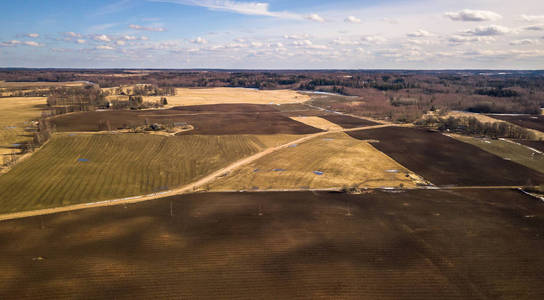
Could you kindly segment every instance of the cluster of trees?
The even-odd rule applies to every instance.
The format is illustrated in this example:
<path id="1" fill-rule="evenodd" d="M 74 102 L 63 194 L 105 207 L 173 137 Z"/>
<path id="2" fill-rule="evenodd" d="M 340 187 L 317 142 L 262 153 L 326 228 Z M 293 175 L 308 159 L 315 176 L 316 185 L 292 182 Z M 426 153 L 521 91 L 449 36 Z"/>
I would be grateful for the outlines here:
<path id="1" fill-rule="evenodd" d="M 132 88 L 128 91 L 129 95 L 136 96 L 175 96 L 175 87 L 159 87 L 155 85 L 149 84 L 144 85 L 139 85 Z M 124 92 L 122 88 L 115 89 L 115 94 L 120 95 L 124 95 L 128 93 Z"/>
<path id="2" fill-rule="evenodd" d="M 21 151 L 18 153 L 14 150 L 8 155 L 4 155 L 3 158 L 2 167 L 9 167 L 13 165 L 17 162 L 18 158 L 18 154 L 23 154 L 34 151 L 38 147 L 42 146 L 44 144 L 50 139 L 52 135 L 55 130 L 55 126 L 50 123 L 44 114 L 34 125 L 36 126 L 33 135 L 33 140 L 22 143 L 16 147 Z"/>
<path id="3" fill-rule="evenodd" d="M 3 156 L 2 168 L 3 167 L 9 167 L 13 165 L 17 162 L 17 153 L 14 151 L 10 152 L 12 153 Z"/>
<path id="4" fill-rule="evenodd" d="M 498 103 L 486 101 L 482 101 L 474 104 L 464 109 L 467 111 L 477 113 L 508 113 L 531 114 L 540 114 L 540 106 L 538 103 L 524 102 L 526 101 L 516 102 L 511 102 L 503 103 L 505 102 Z"/>
<path id="5" fill-rule="evenodd" d="M 49 96 L 47 99 L 47 104 L 51 109 L 60 108 L 59 112 L 90 111 L 94 110 L 99 107 L 103 107 L 107 105 L 108 101 L 106 99 L 105 95 L 99 87 L 95 85 L 89 85 L 84 87 L 64 87 L 52 88 Z"/>
<path id="6" fill-rule="evenodd" d="M 509 89 L 497 88 L 493 88 L 491 89 L 479 89 L 475 90 L 475 93 L 481 95 L 485 95 L 493 97 L 516 97 L 520 96 L 520 94 L 514 90 Z"/>
<path id="7" fill-rule="evenodd" d="M 48 96 L 50 92 L 48 88 L 35 88 L 31 89 L 23 88 L 5 88 L 0 90 L 0 93 L 4 95 L 4 97 L 44 97 Z"/>
<path id="8" fill-rule="evenodd" d="M 38 147 L 42 145 L 50 139 L 52 135 L 55 131 L 55 127 L 54 124 L 51 124 L 46 117 L 42 116 L 37 122 L 37 128 L 35 133 L 34 134 L 32 144 L 29 148 L 32 149 L 35 147 Z"/>
<path id="9" fill-rule="evenodd" d="M 446 118 L 430 116 L 417 122 L 415 124 L 434 128 L 441 131 L 454 132 L 469 135 L 473 135 L 484 136 L 494 138 L 532 139 L 535 139 L 535 134 L 532 132 L 522 127 L 504 122 L 486 123 L 480 121 L 474 117 L 450 117 Z"/>

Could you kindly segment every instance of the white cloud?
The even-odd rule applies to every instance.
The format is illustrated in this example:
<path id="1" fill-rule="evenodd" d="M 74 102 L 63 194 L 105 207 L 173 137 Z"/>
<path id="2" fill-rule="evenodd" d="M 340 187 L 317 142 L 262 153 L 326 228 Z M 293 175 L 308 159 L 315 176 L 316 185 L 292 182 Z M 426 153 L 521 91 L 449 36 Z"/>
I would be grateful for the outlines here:
<path id="1" fill-rule="evenodd" d="M 397 24 L 399 23 L 398 20 L 391 18 L 385 17 L 381 19 L 383 21 L 390 24 Z"/>
<path id="2" fill-rule="evenodd" d="M 302 19 L 302 16 L 294 13 L 286 12 L 281 12 L 269 11 L 269 3 L 255 2 L 243 2 L 231 0 L 148 0 L 154 2 L 164 2 L 185 5 L 204 7 L 213 10 L 218 10 L 247 15 L 256 15 L 274 17 L 296 19 Z"/>
<path id="3" fill-rule="evenodd" d="M 83 36 L 82 35 L 78 33 L 72 32 L 65 32 L 64 35 L 71 38 L 77 38 L 75 37 L 79 38 Z"/>
<path id="4" fill-rule="evenodd" d="M 544 51 L 539 49 L 534 49 L 530 50 L 474 50 L 465 52 L 464 55 L 469 56 L 483 57 L 492 58 L 521 58 L 540 57 L 544 57 Z"/>
<path id="5" fill-rule="evenodd" d="M 521 19 L 528 22 L 540 21 L 544 21 L 544 15 L 521 15 Z"/>
<path id="6" fill-rule="evenodd" d="M 206 44 L 207 42 L 207 40 L 201 37 L 198 37 L 190 41 L 193 43 L 198 44 Z"/>
<path id="7" fill-rule="evenodd" d="M 146 36 L 142 36 L 141 35 L 140 40 L 146 41 L 150 39 Z"/>
<path id="8" fill-rule="evenodd" d="M 314 44 L 309 40 L 297 40 L 292 43 L 292 44 L 296 46 L 308 46 Z"/>
<path id="9" fill-rule="evenodd" d="M 309 40 L 297 40 L 293 42 L 292 45 L 297 47 L 309 49 L 327 49 L 330 48 L 325 45 L 317 45 L 313 44 L 313 42 Z"/>
<path id="10" fill-rule="evenodd" d="M 511 32 L 512 31 L 508 28 L 503 26 L 495 25 L 492 25 L 488 26 L 482 26 L 472 29 L 467 30 L 463 33 L 467 35 L 478 36 L 492 36 L 503 35 Z"/>
<path id="11" fill-rule="evenodd" d="M 325 22 L 325 19 L 324 18 L 317 14 L 311 14 L 307 16 L 306 19 L 317 22 Z"/>
<path id="12" fill-rule="evenodd" d="M 162 32 L 166 31 L 166 29 L 162 27 L 147 27 L 139 25 L 134 24 L 130 24 L 129 27 L 129 28 L 137 30 L 146 31 L 158 32 Z"/>
<path id="13" fill-rule="evenodd" d="M 496 13 L 491 11 L 481 10 L 475 10 L 465 9 L 458 12 L 448 12 L 444 15 L 454 21 L 474 22 L 489 21 L 494 21 L 498 20 L 502 18 L 502 16 Z"/>
<path id="14" fill-rule="evenodd" d="M 100 35 L 94 35 L 92 36 L 93 40 L 103 42 L 111 42 L 111 38 L 107 35 L 104 34 Z"/>
<path id="15" fill-rule="evenodd" d="M 348 16 L 344 21 L 344 22 L 349 23 L 360 23 L 361 21 L 360 19 L 354 16 Z"/>
<path id="16" fill-rule="evenodd" d="M 133 40 L 137 40 L 138 38 L 137 36 L 125 35 L 122 38 L 125 40 L 129 41 Z"/>
<path id="17" fill-rule="evenodd" d="M 538 44 L 538 40 L 532 39 L 523 39 L 519 40 L 515 40 L 510 42 L 509 44 L 513 46 L 524 45 L 533 45 Z"/>
<path id="18" fill-rule="evenodd" d="M 337 38 L 331 43 L 338 45 L 359 45 L 362 43 L 359 41 L 346 40 L 341 38 Z"/>
<path id="19" fill-rule="evenodd" d="M 78 39 L 77 38 L 76 43 L 81 44 L 87 43 L 86 42 L 86 40 L 84 39 Z"/>
<path id="20" fill-rule="evenodd" d="M 116 43 L 116 45 L 123 46 L 127 43 L 123 40 L 117 40 Z"/>
<path id="21" fill-rule="evenodd" d="M 304 48 L 313 49 L 319 49 L 324 50 L 329 49 L 329 47 L 325 45 L 309 45 Z"/>
<path id="22" fill-rule="evenodd" d="M 258 48 L 263 46 L 263 43 L 256 41 L 254 41 L 250 43 L 252 47 Z"/>
<path id="23" fill-rule="evenodd" d="M 408 42 L 412 44 L 419 45 L 424 45 L 426 46 L 436 44 L 436 42 L 429 40 L 423 39 L 419 39 L 420 38 L 416 39 L 409 39 Z"/>
<path id="24" fill-rule="evenodd" d="M 24 45 L 34 47 L 39 47 L 43 46 L 43 45 L 34 41 L 28 41 L 10 40 L 12 41 L 2 42 L 0 43 L 0 47 L 11 47 L 19 45 Z"/>
<path id="25" fill-rule="evenodd" d="M 230 43 L 226 45 L 225 44 L 224 48 L 230 49 L 247 48 L 248 46 L 247 44 L 241 43 Z"/>
<path id="26" fill-rule="evenodd" d="M 25 36 L 33 38 L 38 38 L 40 35 L 37 33 L 30 33 Z"/>
<path id="27" fill-rule="evenodd" d="M 448 41 L 453 44 L 461 44 L 475 42 L 490 42 L 495 41 L 495 38 L 494 38 L 490 36 L 468 36 L 454 35 L 449 38 Z"/>
<path id="28" fill-rule="evenodd" d="M 372 36 L 365 36 L 361 37 L 361 39 L 363 42 L 375 44 L 381 44 L 386 42 L 388 40 L 382 36 L 374 35 L 370 35 Z"/>
<path id="29" fill-rule="evenodd" d="M 22 44 L 33 47 L 39 47 L 43 45 L 34 41 L 26 41 L 22 43 Z"/>
<path id="30" fill-rule="evenodd" d="M 531 25 L 524 27 L 525 30 L 536 31 L 544 31 L 544 24 L 534 24 L 532 25 Z"/>
<path id="31" fill-rule="evenodd" d="M 96 49 L 101 50 L 113 50 L 114 48 L 110 46 L 104 45 L 100 45 L 96 47 Z"/>
<path id="32" fill-rule="evenodd" d="M 284 39 L 295 40 L 301 40 L 308 39 L 310 36 L 308 34 L 305 34 L 301 35 L 283 35 Z"/>
<path id="33" fill-rule="evenodd" d="M 18 45 L 22 43 L 21 41 L 17 40 L 10 40 L 12 41 L 2 42 L 1 41 L 0 46 L 5 47 L 9 47 Z"/>
<path id="34" fill-rule="evenodd" d="M 208 49 L 214 51 L 225 49 L 225 46 L 221 45 L 216 45 L 212 46 Z"/>
<path id="35" fill-rule="evenodd" d="M 421 29 L 414 32 L 410 33 L 407 34 L 408 37 L 416 38 L 423 37 L 428 37 L 432 35 L 430 32 L 423 30 L 422 31 Z"/>

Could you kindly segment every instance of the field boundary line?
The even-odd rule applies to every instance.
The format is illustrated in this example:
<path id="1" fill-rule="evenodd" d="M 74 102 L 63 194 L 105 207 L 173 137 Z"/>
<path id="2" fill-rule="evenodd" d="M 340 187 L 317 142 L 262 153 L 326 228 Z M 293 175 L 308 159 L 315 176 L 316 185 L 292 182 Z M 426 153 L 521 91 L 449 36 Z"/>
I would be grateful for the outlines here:
<path id="1" fill-rule="evenodd" d="M 198 191 L 192 188 L 209 177 L 217 176 L 217 172 L 221 175 L 224 173 L 217 171 L 196 182 L 175 190 L 137 196 L 128 197 L 116 199 L 99 201 L 45 209 L 26 211 L 4 214 L 0 215 L 0 222 L 5 221 L 30 217 L 44 215 L 94 208 L 120 205 L 125 204 L 131 204 L 160 199 L 177 195 L 198 193 Z M 527 194 L 521 186 L 449 186 L 442 187 L 430 186 L 421 186 L 423 187 L 405 188 L 362 188 L 362 190 L 383 191 L 395 192 L 396 191 L 429 190 L 441 190 L 445 191 L 452 190 L 472 190 L 476 189 L 487 190 L 518 190 Z M 332 192 L 341 191 L 341 188 L 325 188 L 323 189 L 285 189 L 263 190 L 217 190 L 207 191 L 204 193 L 252 193 L 275 192 Z M 544 200 L 538 197 L 542 202 Z"/>
<path id="2" fill-rule="evenodd" d="M 315 109 L 327 112 L 330 112 L 334 114 L 348 116 L 376 123 L 382 125 L 396 125 L 396 124 L 389 122 L 372 118 L 346 113 L 330 110 L 307 103 L 302 103 L 302 104 Z"/>

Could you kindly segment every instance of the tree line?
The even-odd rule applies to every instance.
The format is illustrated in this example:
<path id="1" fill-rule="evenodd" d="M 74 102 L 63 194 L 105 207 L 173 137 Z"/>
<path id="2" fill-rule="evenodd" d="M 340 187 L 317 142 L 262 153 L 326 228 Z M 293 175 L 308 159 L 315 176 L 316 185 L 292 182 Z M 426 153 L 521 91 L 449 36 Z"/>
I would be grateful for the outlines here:
<path id="1" fill-rule="evenodd" d="M 442 131 L 453 132 L 468 135 L 474 135 L 495 138 L 506 138 L 532 140 L 537 139 L 534 133 L 526 129 L 516 125 L 505 122 L 496 122 L 492 123 L 488 122 L 482 122 L 474 117 L 453 117 L 451 116 L 447 118 L 441 117 L 430 116 L 416 122 L 416 125 L 427 126 Z"/>

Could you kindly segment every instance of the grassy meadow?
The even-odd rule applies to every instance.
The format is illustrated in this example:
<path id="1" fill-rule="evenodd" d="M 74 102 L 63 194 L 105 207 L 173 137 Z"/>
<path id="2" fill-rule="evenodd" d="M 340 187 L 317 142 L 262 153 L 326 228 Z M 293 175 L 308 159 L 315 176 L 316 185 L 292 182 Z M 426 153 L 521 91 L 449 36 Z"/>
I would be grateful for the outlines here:
<path id="1" fill-rule="evenodd" d="M 288 189 L 311 188 L 332 188 L 356 185 L 360 187 L 388 187 L 402 185 L 406 187 L 415 186 L 414 180 L 406 175 L 411 172 L 366 142 L 352 138 L 344 133 L 332 133 L 308 141 L 294 147 L 286 148 L 262 158 L 210 184 L 209 188 L 213 190 Z"/>
<path id="2" fill-rule="evenodd" d="M 265 148 L 278 145 L 296 138 L 292 136 L 262 136 L 240 135 L 206 136 L 193 135 L 170 137 L 141 134 L 59 134 L 54 136 L 50 142 L 28 159 L 18 164 L 9 172 L 0 177 L 0 213 L 55 207 L 153 193 L 177 187 L 194 181 L 237 160 L 255 153 Z"/>

